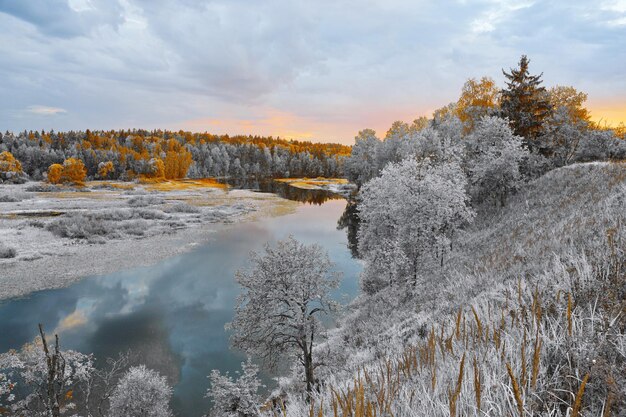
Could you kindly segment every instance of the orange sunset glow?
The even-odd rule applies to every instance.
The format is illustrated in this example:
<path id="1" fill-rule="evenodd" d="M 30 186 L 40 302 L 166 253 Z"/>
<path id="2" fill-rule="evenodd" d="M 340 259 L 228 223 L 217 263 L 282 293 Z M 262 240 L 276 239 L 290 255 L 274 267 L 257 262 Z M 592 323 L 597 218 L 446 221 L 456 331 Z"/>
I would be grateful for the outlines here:
<path id="1" fill-rule="evenodd" d="M 564 1 L 550 2 L 549 7 L 537 1 L 519 3 L 502 0 L 473 3 L 454 0 L 424 3 L 373 1 L 358 6 L 348 1 L 315 6 L 303 1 L 262 5 L 233 2 L 179 2 L 164 0 L 163 7 L 152 7 L 142 0 L 58 0 L 58 6 L 43 6 L 36 2 L 0 2 L 0 52 L 4 58 L 0 83 L 4 92 L 0 100 L 0 131 L 46 130 L 173 129 L 234 135 L 247 134 L 352 144 L 359 131 L 371 127 L 382 137 L 395 120 L 410 121 L 458 100 L 464 82 L 471 78 L 491 77 L 498 88 L 505 88 L 502 72 L 514 66 L 522 54 L 529 55 L 532 70 L 544 74 L 544 86 L 571 86 L 588 95 L 587 106 L 594 120 L 614 126 L 625 121 L 626 78 L 622 76 L 625 60 L 618 43 L 626 38 L 624 0 L 605 0 L 573 6 Z M 46 19 L 46 7 L 55 12 L 55 19 Z"/>

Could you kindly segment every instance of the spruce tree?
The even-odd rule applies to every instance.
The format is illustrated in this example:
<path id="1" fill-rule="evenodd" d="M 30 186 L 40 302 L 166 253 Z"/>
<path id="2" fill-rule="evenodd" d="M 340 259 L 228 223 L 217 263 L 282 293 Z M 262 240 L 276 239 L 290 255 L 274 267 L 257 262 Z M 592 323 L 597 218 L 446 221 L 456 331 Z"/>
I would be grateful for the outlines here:
<path id="1" fill-rule="evenodd" d="M 542 132 L 544 120 L 552 114 L 552 107 L 545 87 L 541 86 L 543 73 L 531 76 L 528 69 L 530 61 L 525 54 L 520 59 L 518 68 L 511 69 L 509 74 L 503 70 L 507 87 L 501 91 L 501 107 L 502 115 L 508 118 L 511 126 L 515 134 L 523 137 L 525 143 L 531 151 L 542 152 L 542 147 L 538 140 Z"/>

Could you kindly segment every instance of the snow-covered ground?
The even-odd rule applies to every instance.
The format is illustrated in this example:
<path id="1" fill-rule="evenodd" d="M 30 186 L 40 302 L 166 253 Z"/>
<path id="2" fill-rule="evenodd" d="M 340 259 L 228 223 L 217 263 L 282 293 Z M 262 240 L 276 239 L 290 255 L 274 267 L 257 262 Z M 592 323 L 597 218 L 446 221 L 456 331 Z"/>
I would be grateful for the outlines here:
<path id="1" fill-rule="evenodd" d="M 212 232 L 225 224 L 253 219 L 259 216 L 272 216 L 292 212 L 298 204 L 270 194 L 264 194 L 243 190 L 230 190 L 209 181 L 189 180 L 149 185 L 104 182 L 93 182 L 82 188 L 58 188 L 35 182 L 19 185 L 0 185 L 0 299 L 24 295 L 33 291 L 64 286 L 90 275 L 103 274 L 139 266 L 147 265 L 188 250 L 209 238 Z"/>

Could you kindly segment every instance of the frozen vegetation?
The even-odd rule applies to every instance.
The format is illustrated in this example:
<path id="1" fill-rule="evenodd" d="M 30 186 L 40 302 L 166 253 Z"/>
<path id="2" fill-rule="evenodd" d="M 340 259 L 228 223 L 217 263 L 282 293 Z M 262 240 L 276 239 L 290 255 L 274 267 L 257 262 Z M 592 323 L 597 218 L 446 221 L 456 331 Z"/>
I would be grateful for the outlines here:
<path id="1" fill-rule="evenodd" d="M 219 417 L 273 417 L 564 416 L 623 416 L 626 405 L 626 145 L 619 132 L 595 127 L 582 105 L 586 96 L 570 87 L 542 88 L 540 77 L 529 74 L 527 57 L 521 57 L 519 67 L 505 73 L 506 87 L 499 91 L 491 79 L 468 80 L 459 101 L 436 111 L 432 119 L 421 118 L 410 124 L 395 122 L 382 141 L 371 129 L 359 132 L 350 156 L 343 162 L 346 176 L 360 187 L 355 202 L 360 220 L 357 251 L 364 263 L 360 295 L 340 312 L 328 295 L 338 284 L 327 255 L 317 244 L 306 245 L 289 238 L 252 255 L 250 267 L 235 274 L 242 291 L 230 326 L 233 346 L 250 354 L 265 366 L 292 365 L 270 395 L 261 395 L 257 364 L 248 360 L 237 377 L 212 371 L 207 393 L 215 405 L 208 415 Z M 93 415 L 92 402 L 101 403 L 101 415 L 168 416 L 171 389 L 160 375 L 144 367 L 130 368 L 113 359 L 104 370 L 94 370 L 91 356 L 52 347 L 43 334 L 25 348 L 0 355 L 0 406 L 17 415 Z M 52 242 L 121 242 L 159 235 L 168 230 L 221 216 L 228 219 L 242 215 L 249 207 L 193 204 L 181 195 L 143 189 L 114 191 L 116 204 L 86 197 L 69 199 L 78 206 L 69 211 L 60 202 L 69 192 L 53 187 L 32 197 L 27 186 L 16 186 L 2 204 L 14 207 L 11 216 L 1 221 L 23 226 L 2 228 L 18 258 L 0 261 L 10 265 L 29 255 L 28 246 L 18 243 L 25 230 L 44 234 Z M 288 182 L 299 187 L 332 187 L 338 183 L 307 179 Z M 44 198 L 46 209 L 30 209 L 36 218 L 18 220 L 21 211 Z M 331 314 L 336 316 L 337 326 L 327 327 Z M 93 393 L 75 398 L 67 392 Z"/>
<path id="2" fill-rule="evenodd" d="M 35 290 L 63 286 L 83 277 L 149 264 L 189 249 L 210 237 L 210 232 L 221 225 L 248 219 L 261 215 L 271 215 L 289 212 L 295 204 L 272 195 L 240 190 L 231 190 L 208 180 L 189 180 L 147 184 L 139 184 L 112 182 L 89 182 L 85 187 L 57 186 L 35 182 L 0 185 L 0 299 L 21 295 Z"/>

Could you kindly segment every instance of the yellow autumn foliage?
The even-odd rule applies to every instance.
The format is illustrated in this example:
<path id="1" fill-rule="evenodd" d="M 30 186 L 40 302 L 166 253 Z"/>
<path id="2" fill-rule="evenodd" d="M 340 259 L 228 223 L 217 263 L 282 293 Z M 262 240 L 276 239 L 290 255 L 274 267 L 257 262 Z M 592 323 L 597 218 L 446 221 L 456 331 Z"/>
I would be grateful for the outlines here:
<path id="1" fill-rule="evenodd" d="M 108 162 L 102 163 L 99 165 L 98 176 L 103 179 L 107 178 L 107 177 L 114 169 L 113 163 L 110 161 L 106 161 Z"/>
<path id="2" fill-rule="evenodd" d="M 57 164 L 51 165 L 48 170 L 48 181 L 53 184 L 64 183 L 69 183 L 82 184 L 86 177 L 87 172 L 84 164 L 80 159 L 74 158 L 69 158 L 64 161 L 63 165 Z"/>
<path id="3" fill-rule="evenodd" d="M 53 184 L 57 184 L 61 182 L 61 178 L 63 170 L 63 166 L 59 164 L 53 164 L 49 167 L 48 172 L 48 182 L 52 183 Z"/>
<path id="4" fill-rule="evenodd" d="M 1 153 L 0 154 L 0 173 L 8 173 L 6 172 L 21 173 L 22 171 L 22 165 L 10 152 L 6 151 Z"/>

